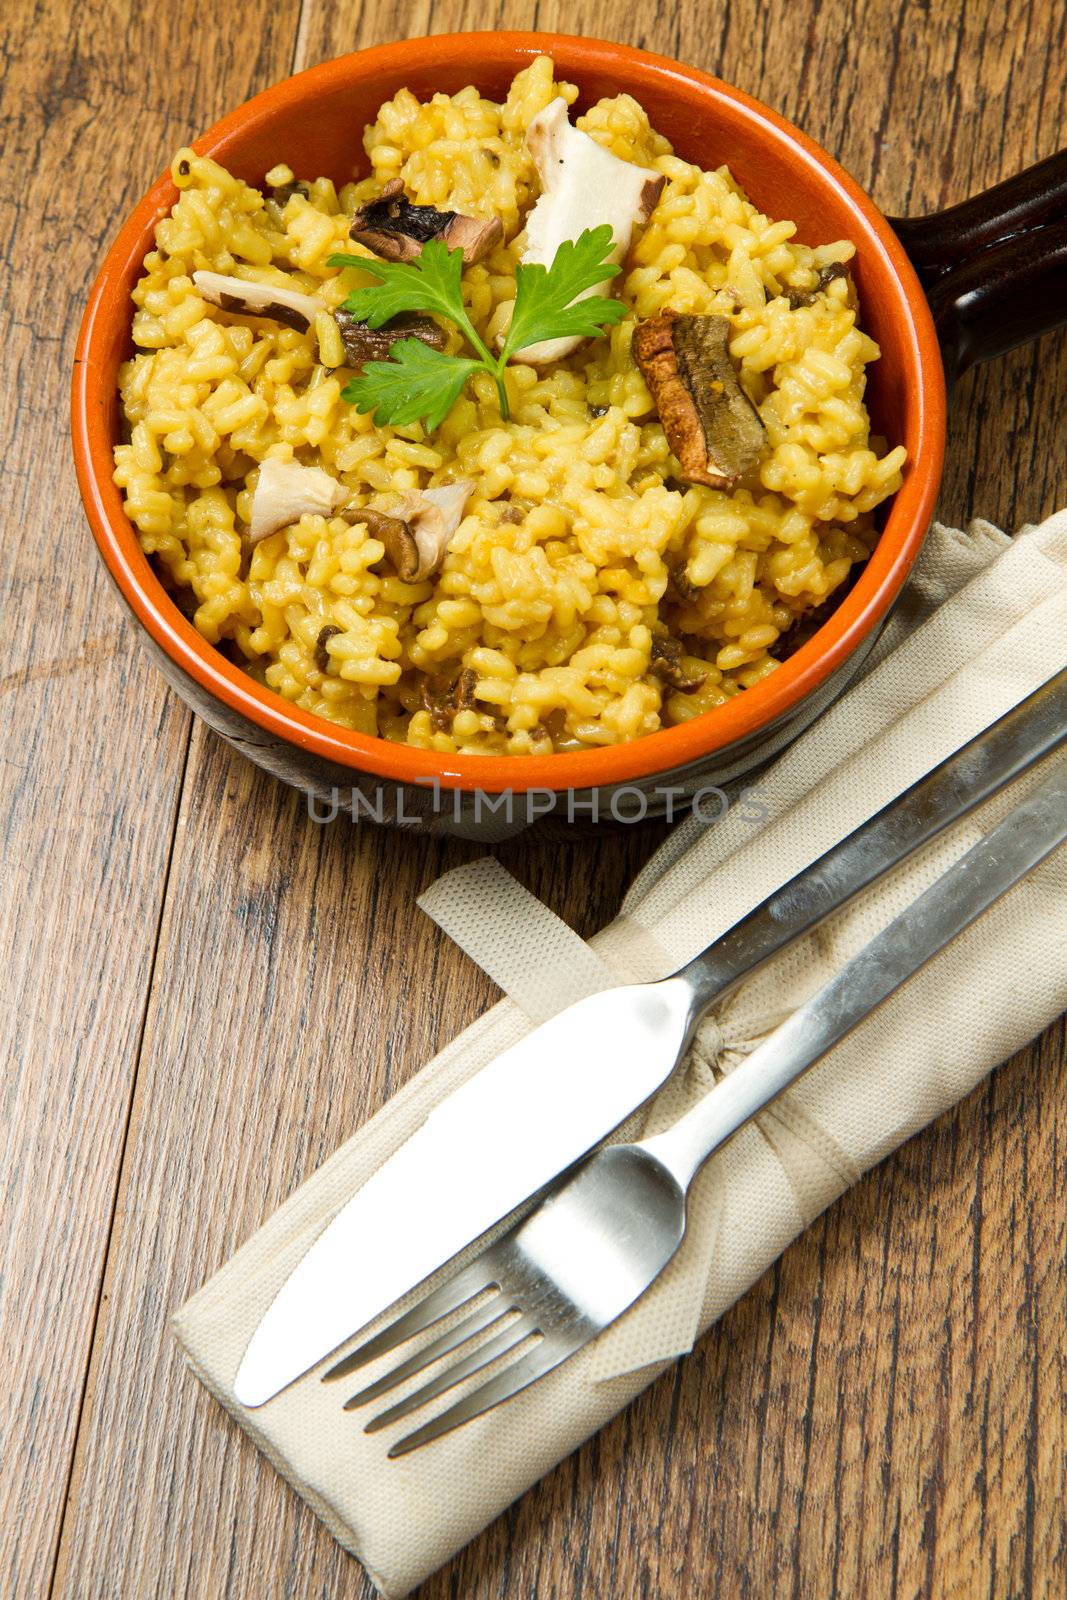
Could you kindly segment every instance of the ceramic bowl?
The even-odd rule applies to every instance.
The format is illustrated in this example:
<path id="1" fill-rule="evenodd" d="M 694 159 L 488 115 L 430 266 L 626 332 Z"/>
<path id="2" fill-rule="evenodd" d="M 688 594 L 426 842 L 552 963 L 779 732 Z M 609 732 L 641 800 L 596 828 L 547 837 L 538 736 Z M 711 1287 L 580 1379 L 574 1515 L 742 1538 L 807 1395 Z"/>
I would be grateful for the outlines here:
<path id="1" fill-rule="evenodd" d="M 173 602 L 143 553 L 112 478 L 114 445 L 119 438 L 118 369 L 130 352 L 131 292 L 159 221 L 178 197 L 169 175 L 153 185 L 117 235 L 92 288 L 77 349 L 73 389 L 73 443 L 82 497 L 99 552 L 155 659 L 175 690 L 222 736 L 275 776 L 309 793 L 320 816 L 339 806 L 362 817 L 424 829 L 499 837 L 549 816 L 582 825 L 679 812 L 692 795 L 760 766 L 825 708 L 863 663 L 920 550 L 938 489 L 945 438 L 945 378 L 933 312 L 899 233 L 831 156 L 775 112 L 700 70 L 614 43 L 546 34 L 487 32 L 402 41 L 349 55 L 296 75 L 248 101 L 193 143 L 254 185 L 280 160 L 302 175 L 328 174 L 338 185 L 366 167 L 359 131 L 402 85 L 422 98 L 474 84 L 488 97 L 502 98 L 515 73 L 541 52 L 554 56 L 558 75 L 580 86 L 579 108 L 622 91 L 634 96 L 683 157 L 708 167 L 725 163 L 765 213 L 795 219 L 801 242 L 852 239 L 865 328 L 882 348 L 867 393 L 875 428 L 909 452 L 903 485 L 886 510 L 878 544 L 853 586 L 814 635 L 762 683 L 690 722 L 614 747 L 540 757 L 482 757 L 435 754 L 345 730 L 296 707 L 257 683 L 205 641 Z M 919 223 L 909 247 L 921 257 L 924 241 Z"/>

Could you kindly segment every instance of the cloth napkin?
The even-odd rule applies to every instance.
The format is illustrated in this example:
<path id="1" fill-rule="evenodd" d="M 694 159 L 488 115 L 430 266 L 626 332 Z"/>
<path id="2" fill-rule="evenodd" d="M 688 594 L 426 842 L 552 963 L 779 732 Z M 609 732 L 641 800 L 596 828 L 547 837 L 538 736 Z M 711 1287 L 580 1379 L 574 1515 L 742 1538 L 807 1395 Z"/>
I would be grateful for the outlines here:
<path id="1" fill-rule="evenodd" d="M 410 1424 L 369 1436 L 317 1369 L 253 1412 L 234 1399 L 232 1382 L 248 1339 L 280 1285 L 337 1210 L 443 1097 L 551 1012 L 620 978 L 655 979 L 688 960 L 794 873 L 1067 663 L 1067 511 L 1010 539 L 984 522 L 964 532 L 934 525 L 915 575 L 862 679 L 710 826 L 691 819 L 678 826 L 634 883 L 619 917 L 586 944 L 489 858 L 457 870 L 435 884 L 421 903 L 503 986 L 506 997 L 445 1049 L 326 1163 L 174 1318 L 174 1332 L 196 1373 L 367 1571 L 383 1596 L 404 1596 L 638 1393 L 759 1277 L 797 1234 L 849 1185 L 1067 1009 L 1067 850 L 1059 850 L 910 981 L 710 1162 L 693 1186 L 686 1239 L 674 1262 L 641 1301 L 594 1344 L 527 1392 L 421 1451 L 388 1462 L 386 1449 Z M 998 796 L 744 984 L 703 1024 L 689 1059 L 660 1095 L 619 1133 L 663 1127 L 726 1072 L 1038 781 L 1035 774 Z"/>

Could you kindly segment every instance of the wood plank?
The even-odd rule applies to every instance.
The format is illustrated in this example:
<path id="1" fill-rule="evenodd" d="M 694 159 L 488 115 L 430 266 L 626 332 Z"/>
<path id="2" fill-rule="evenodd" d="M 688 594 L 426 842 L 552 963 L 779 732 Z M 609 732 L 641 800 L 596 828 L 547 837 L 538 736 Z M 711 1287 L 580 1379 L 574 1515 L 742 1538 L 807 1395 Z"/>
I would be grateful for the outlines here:
<path id="1" fill-rule="evenodd" d="M 0 810 L 5 827 L 0 904 L 0 1105 L 2 1275 L 0 1279 L 0 1593 L 38 1600 L 50 1582 L 102 1276 L 189 730 L 189 718 L 142 655 L 94 553 L 69 463 L 68 395 L 71 355 L 87 287 L 112 233 L 160 168 L 163 152 L 187 127 L 287 69 L 296 5 L 252 4 L 259 42 L 243 63 L 193 29 L 188 6 L 183 74 L 175 76 L 142 12 L 121 20 L 128 54 L 117 52 L 116 14 L 54 0 L 46 7 L 17 0 L 4 8 L 0 31 L 4 62 L 0 331 L 6 379 L 0 387 L 0 476 L 3 485 L 5 662 L 0 687 Z"/>
<path id="2" fill-rule="evenodd" d="M 301 1595 L 361 1593 L 357 1571 L 270 1472 L 224 1471 L 235 1442 L 181 1363 L 165 1328 L 167 1315 L 416 1067 L 495 998 L 491 983 L 444 940 L 412 903 L 426 885 L 473 850 L 338 822 L 322 828 L 310 822 L 300 799 L 243 762 L 197 726 L 176 846 L 158 959 L 159 987 L 147 1024 L 106 1292 L 108 1330 L 97 1342 L 90 1388 L 94 1400 L 76 1476 L 59 1592 L 84 1597 L 126 1590 L 146 1595 L 264 1593 L 276 1582 Z M 618 900 L 648 843 L 633 829 L 629 845 L 610 856 L 517 843 L 500 854 L 517 875 L 553 902 Z M 211 1498 L 227 1536 L 209 1551 L 186 1517 L 205 1510 Z"/>
<path id="3" fill-rule="evenodd" d="M 1063 1460 L 1063 1089 L 1065 1045 L 1057 1030 L 862 1183 L 798 1243 L 688 1359 L 425 1587 L 430 1600 L 607 1595 L 1007 1595 L 1062 1570 L 1063 1527 L 1054 1464 Z M 366 1597 L 371 1591 L 359 1571 L 185 1372 L 165 1332 L 166 1315 L 420 1062 L 489 1003 L 492 988 L 411 906 L 422 886 L 470 850 L 337 824 L 314 827 L 295 798 L 247 766 L 198 726 L 192 744 L 72 1495 L 55 1593 L 72 1597 Z M 511 0 L 487 11 L 458 0 L 408 7 L 404 33 L 507 24 L 612 35 L 708 66 L 782 108 L 843 157 L 887 209 L 941 204 L 1055 147 L 1065 73 L 1063 51 L 1038 45 L 1054 22 L 1048 5 L 1011 0 L 1007 19 L 989 3 L 895 7 L 826 0 L 815 15 L 780 0 L 685 12 L 645 0 L 616 5 Z M 1062 454 L 1047 448 L 1017 477 L 1015 454 L 1036 423 L 1047 446 L 1067 353 L 1050 344 L 961 386 L 944 505 L 950 519 L 966 515 L 969 500 L 1008 522 L 1038 515 L 1067 491 Z M 607 919 L 657 834 L 634 831 L 555 846 L 519 840 L 499 852 L 507 865 L 585 931 Z M 355 16 L 311 0 L 300 25 L 301 64 L 397 35 L 396 8 L 367 0 Z M 1037 131 L 1017 108 L 1040 103 L 1047 115 Z"/>

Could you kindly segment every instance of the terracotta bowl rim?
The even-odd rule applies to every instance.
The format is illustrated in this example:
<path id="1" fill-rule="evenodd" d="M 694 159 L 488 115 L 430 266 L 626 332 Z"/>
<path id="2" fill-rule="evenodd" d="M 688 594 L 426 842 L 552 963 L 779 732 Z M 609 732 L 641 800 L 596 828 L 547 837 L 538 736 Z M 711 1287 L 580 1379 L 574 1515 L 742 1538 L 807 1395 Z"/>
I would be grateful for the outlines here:
<path id="1" fill-rule="evenodd" d="M 176 666 L 216 700 L 296 748 L 382 779 L 488 792 L 601 788 L 676 773 L 769 727 L 822 684 L 883 619 L 905 581 L 925 537 L 940 483 L 945 433 L 945 389 L 939 346 L 927 302 L 904 248 L 880 211 L 834 158 L 784 118 L 749 95 L 698 69 L 627 45 L 570 35 L 488 31 L 439 35 L 370 47 L 311 67 L 255 95 L 192 142 L 199 152 L 220 155 L 256 122 L 358 76 L 401 69 L 432 47 L 435 61 L 465 66 L 476 84 L 480 67 L 515 59 L 516 70 L 538 53 L 553 55 L 563 74 L 581 81 L 581 71 L 607 67 L 624 78 L 620 90 L 652 77 L 730 108 L 730 115 L 779 145 L 801 170 L 829 182 L 854 216 L 853 238 L 858 248 L 874 246 L 897 294 L 890 311 L 898 327 L 902 375 L 910 386 L 907 468 L 875 551 L 847 595 L 815 635 L 763 682 L 687 723 L 616 746 L 545 756 L 444 755 L 347 730 L 306 712 L 257 683 L 202 637 L 170 597 L 141 550 L 113 479 L 112 438 L 108 424 L 116 374 L 97 354 L 114 343 L 115 324 L 129 325 L 129 283 L 151 245 L 153 228 L 178 195 L 168 172 L 146 193 L 119 232 L 91 289 L 78 341 L 72 387 L 72 437 L 79 485 L 93 536 L 116 584 L 142 626 Z"/>

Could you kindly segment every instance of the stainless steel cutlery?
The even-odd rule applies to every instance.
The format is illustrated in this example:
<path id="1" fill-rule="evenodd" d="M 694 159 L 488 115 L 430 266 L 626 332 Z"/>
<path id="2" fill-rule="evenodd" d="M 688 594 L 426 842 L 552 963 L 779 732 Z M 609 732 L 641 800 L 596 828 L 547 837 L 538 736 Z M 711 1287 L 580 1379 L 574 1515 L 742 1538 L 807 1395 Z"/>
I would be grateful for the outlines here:
<path id="1" fill-rule="evenodd" d="M 372 1418 L 366 1429 L 373 1432 L 413 1415 L 464 1380 L 494 1366 L 492 1377 L 390 1447 L 389 1456 L 404 1455 L 519 1393 L 590 1343 L 644 1293 L 672 1259 L 685 1236 L 687 1191 L 705 1160 L 1067 837 L 1067 763 L 1061 762 L 1043 784 L 966 853 L 732 1071 L 667 1130 L 639 1141 L 600 1148 L 548 1194 L 525 1219 L 422 1301 L 326 1373 L 326 1380 L 342 1379 L 459 1310 L 463 1318 L 345 1402 L 348 1409 L 369 1404 L 435 1367 L 437 1373 Z M 684 972 L 674 982 L 691 981 L 694 1006 L 702 991 Z"/>
<path id="2" fill-rule="evenodd" d="M 655 984 L 622 985 L 585 998 L 522 1038 L 449 1096 L 339 1211 L 290 1275 L 252 1336 L 235 1379 L 235 1397 L 246 1406 L 259 1406 L 324 1359 L 427 1277 L 578 1161 L 659 1089 L 681 1059 L 701 1017 L 740 980 L 1067 739 L 1067 671 L 1063 671 L 765 900 L 680 972 Z"/>

